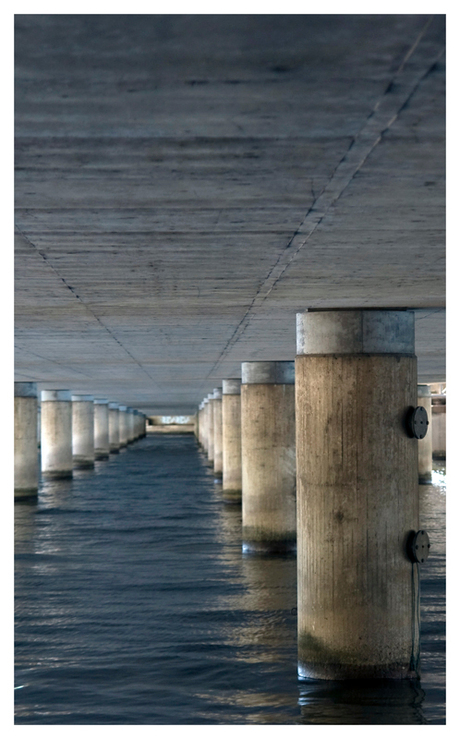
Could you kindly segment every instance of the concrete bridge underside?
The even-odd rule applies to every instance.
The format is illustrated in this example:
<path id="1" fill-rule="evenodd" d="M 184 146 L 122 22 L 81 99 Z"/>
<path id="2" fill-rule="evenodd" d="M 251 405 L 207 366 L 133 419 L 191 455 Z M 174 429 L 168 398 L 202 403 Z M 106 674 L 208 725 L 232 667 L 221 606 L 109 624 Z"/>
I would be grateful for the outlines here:
<path id="1" fill-rule="evenodd" d="M 295 313 L 310 307 L 410 308 L 416 312 L 416 341 L 420 383 L 445 381 L 445 119 L 445 33 L 443 16 L 404 15 L 340 16 L 228 16 L 16 15 L 16 381 L 38 381 L 40 389 L 65 388 L 106 398 L 154 414 L 193 414 L 201 400 L 225 378 L 239 376 L 241 361 L 295 358 Z"/>

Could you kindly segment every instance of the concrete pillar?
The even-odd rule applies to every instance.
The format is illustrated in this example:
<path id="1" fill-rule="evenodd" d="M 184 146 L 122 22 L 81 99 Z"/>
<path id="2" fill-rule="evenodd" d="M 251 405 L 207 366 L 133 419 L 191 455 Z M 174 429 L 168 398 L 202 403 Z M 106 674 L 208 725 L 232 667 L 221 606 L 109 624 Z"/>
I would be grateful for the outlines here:
<path id="1" fill-rule="evenodd" d="M 134 409 L 128 406 L 126 411 L 127 417 L 127 444 L 133 443 L 134 439 Z"/>
<path id="2" fill-rule="evenodd" d="M 206 398 L 202 401 L 203 405 L 202 428 L 202 438 L 203 450 L 207 456 L 208 450 L 209 423 L 209 407 L 208 409 L 209 400 L 210 399 Z"/>
<path id="3" fill-rule="evenodd" d="M 84 469 L 94 467 L 95 452 L 94 451 L 94 398 L 90 395 L 72 395 L 72 443 L 73 465 L 74 469 Z"/>
<path id="4" fill-rule="evenodd" d="M 432 413 L 431 390 L 429 384 L 418 384 L 417 388 L 418 394 L 417 405 L 425 408 L 428 418 L 428 431 L 425 437 L 418 441 L 418 460 L 419 484 L 431 484 L 432 480 Z"/>
<path id="5" fill-rule="evenodd" d="M 213 393 L 208 395 L 207 414 L 208 412 L 207 426 L 208 430 L 207 447 L 207 451 L 208 459 L 212 467 L 214 464 L 214 400 Z"/>
<path id="6" fill-rule="evenodd" d="M 197 414 L 197 437 L 199 445 L 202 447 L 202 413 L 203 403 L 200 403 Z"/>
<path id="7" fill-rule="evenodd" d="M 242 480 L 241 441 L 241 379 L 236 379 L 223 380 L 222 387 L 222 422 L 223 476 L 223 491 L 226 497 L 231 497 L 237 500 L 241 500 Z"/>
<path id="8" fill-rule="evenodd" d="M 71 478 L 73 473 L 72 436 L 72 404 L 70 390 L 46 390 L 41 392 L 41 464 L 42 476 L 49 479 Z"/>
<path id="9" fill-rule="evenodd" d="M 38 400 L 38 395 L 37 398 L 37 440 L 38 448 L 41 448 L 41 406 Z"/>
<path id="10" fill-rule="evenodd" d="M 94 399 L 94 452 L 96 460 L 104 460 L 109 458 L 110 449 L 109 438 L 109 405 L 107 399 Z"/>
<path id="11" fill-rule="evenodd" d="M 120 446 L 119 429 L 119 408 L 118 403 L 110 402 L 108 406 L 109 414 L 109 443 L 110 453 L 114 454 L 118 454 Z"/>
<path id="12" fill-rule="evenodd" d="M 216 477 L 222 477 L 222 392 L 220 388 L 215 388 L 213 394 L 213 402 L 214 448 L 214 473 Z"/>
<path id="13" fill-rule="evenodd" d="M 127 447 L 128 441 L 128 424 L 127 407 L 120 405 L 119 408 L 119 445 L 121 449 Z"/>
<path id="14" fill-rule="evenodd" d="M 295 406 L 294 361 L 242 362 L 241 409 L 242 494 L 243 552 L 257 552 L 278 553 L 296 551 L 296 481 L 295 458 Z"/>
<path id="15" fill-rule="evenodd" d="M 433 456 L 436 459 L 446 460 L 446 404 L 447 398 L 440 399 L 439 397 L 432 400 L 432 434 Z"/>
<path id="16" fill-rule="evenodd" d="M 33 382 L 14 382 L 14 497 L 19 498 L 38 495 L 38 445 L 37 422 L 37 385 Z"/>
<path id="17" fill-rule="evenodd" d="M 405 425 L 408 409 L 417 405 L 417 362 L 414 353 L 414 315 L 412 311 L 353 310 L 310 311 L 297 315 L 296 400 L 298 617 L 298 669 L 300 678 L 331 679 L 410 678 L 419 676 L 419 612 L 418 565 L 411 562 L 407 554 L 407 537 L 419 528 L 418 507 L 418 441 L 408 436 Z"/>
<path id="18" fill-rule="evenodd" d="M 137 441 L 140 436 L 139 421 L 139 412 L 136 408 L 133 411 L 133 441 Z"/>

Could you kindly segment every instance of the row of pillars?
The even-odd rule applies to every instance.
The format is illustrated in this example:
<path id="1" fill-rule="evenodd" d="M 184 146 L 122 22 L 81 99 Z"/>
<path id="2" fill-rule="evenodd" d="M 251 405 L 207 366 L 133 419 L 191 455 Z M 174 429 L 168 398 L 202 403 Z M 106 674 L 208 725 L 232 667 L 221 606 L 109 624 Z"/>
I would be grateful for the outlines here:
<path id="1" fill-rule="evenodd" d="M 197 415 L 197 437 L 217 476 L 222 476 L 223 498 L 242 501 L 242 544 L 244 552 L 284 553 L 297 550 L 299 676 L 303 678 L 343 679 L 366 678 L 412 678 L 420 676 L 419 607 L 419 566 L 427 556 L 429 544 L 425 532 L 419 532 L 419 459 L 422 481 L 431 481 L 431 451 L 426 432 L 427 417 L 419 411 L 422 404 L 430 415 L 425 388 L 418 387 L 413 311 L 348 310 L 302 312 L 297 317 L 297 351 L 295 361 L 242 362 L 240 379 L 227 379 L 200 403 Z M 419 439 L 423 439 L 425 450 L 419 451 Z"/>
<path id="2" fill-rule="evenodd" d="M 110 454 L 116 454 L 129 444 L 145 436 L 145 415 L 138 410 L 87 395 L 74 395 L 68 390 L 45 390 L 41 392 L 40 424 L 38 420 L 38 399 L 37 384 L 33 382 L 15 382 L 15 444 L 14 449 L 15 471 L 15 499 L 38 494 L 39 479 L 38 445 L 41 445 L 41 476 L 46 479 L 59 479 L 72 477 L 74 469 L 93 468 L 96 460 L 107 460 Z"/>

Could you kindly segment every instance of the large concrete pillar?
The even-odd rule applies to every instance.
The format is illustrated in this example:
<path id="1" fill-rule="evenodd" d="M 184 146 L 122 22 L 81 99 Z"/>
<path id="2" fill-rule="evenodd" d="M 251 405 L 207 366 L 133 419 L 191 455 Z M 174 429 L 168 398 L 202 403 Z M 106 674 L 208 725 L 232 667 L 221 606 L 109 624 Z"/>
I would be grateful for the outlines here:
<path id="1" fill-rule="evenodd" d="M 109 438 L 109 407 L 107 399 L 94 399 L 94 452 L 96 460 L 104 460 L 109 458 L 110 449 Z"/>
<path id="2" fill-rule="evenodd" d="M 214 462 L 214 400 L 213 393 L 210 393 L 207 397 L 208 400 L 207 409 L 208 416 L 207 421 L 208 434 L 207 441 L 207 451 L 208 459 L 213 468 Z"/>
<path id="3" fill-rule="evenodd" d="M 14 497 L 19 498 L 38 495 L 38 445 L 37 422 L 37 385 L 33 382 L 14 382 L 15 395 L 14 400 Z"/>
<path id="4" fill-rule="evenodd" d="M 114 454 L 118 454 L 120 446 L 119 427 L 119 408 L 118 403 L 110 402 L 108 406 L 109 414 L 109 443 L 110 453 Z"/>
<path id="5" fill-rule="evenodd" d="M 411 562 L 406 552 L 410 533 L 418 530 L 418 441 L 408 435 L 405 424 L 409 408 L 417 406 L 417 364 L 414 352 L 414 314 L 408 311 L 357 310 L 310 311 L 297 315 L 296 397 L 298 617 L 298 669 L 300 677 L 325 679 L 410 678 L 418 676 L 419 650 L 419 614 L 418 565 Z"/>
<path id="6" fill-rule="evenodd" d="M 428 430 L 426 436 L 418 441 L 418 460 L 419 484 L 431 484 L 432 478 L 432 412 L 431 389 L 429 384 L 418 384 L 417 388 L 418 396 L 417 405 L 425 408 L 428 418 Z"/>
<path id="7" fill-rule="evenodd" d="M 73 464 L 74 469 L 84 469 L 94 467 L 94 397 L 90 395 L 72 395 L 72 442 Z"/>
<path id="8" fill-rule="evenodd" d="M 295 458 L 295 406 L 294 361 L 242 362 L 241 409 L 242 494 L 243 552 L 256 552 L 279 553 L 296 550 L 296 481 Z"/>
<path id="9" fill-rule="evenodd" d="M 73 473 L 72 436 L 72 409 L 71 392 L 67 390 L 46 390 L 41 393 L 41 461 L 42 476 L 49 479 L 71 478 Z"/>
<path id="10" fill-rule="evenodd" d="M 119 409 L 119 445 L 121 449 L 127 447 L 128 441 L 128 424 L 127 407 L 120 404 Z"/>
<path id="11" fill-rule="evenodd" d="M 242 479 L 241 442 L 241 379 L 229 379 L 222 382 L 222 455 L 223 477 L 222 484 L 224 495 L 241 501 Z"/>
<path id="12" fill-rule="evenodd" d="M 213 408 L 214 442 L 214 473 L 216 477 L 222 477 L 222 392 L 220 388 L 215 388 L 213 394 Z"/>

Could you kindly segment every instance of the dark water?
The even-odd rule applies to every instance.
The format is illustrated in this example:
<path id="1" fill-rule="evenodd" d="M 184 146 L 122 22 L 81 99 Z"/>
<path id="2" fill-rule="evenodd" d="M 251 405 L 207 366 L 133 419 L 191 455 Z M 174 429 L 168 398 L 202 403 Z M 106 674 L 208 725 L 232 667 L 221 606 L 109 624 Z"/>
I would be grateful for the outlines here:
<path id="1" fill-rule="evenodd" d="M 362 684 L 321 681 L 300 682 L 297 678 L 296 627 L 296 559 L 244 557 L 241 552 L 241 509 L 222 503 L 219 486 L 192 436 L 144 438 L 108 461 L 96 463 L 96 471 L 77 471 L 73 480 L 43 485 L 37 502 L 15 504 L 16 568 L 16 724 L 444 724 L 445 638 L 445 468 L 438 466 L 434 486 L 421 486 L 421 525 L 428 530 L 432 543 L 430 559 L 422 569 L 422 644 L 423 676 L 421 682 L 389 681 Z"/>

